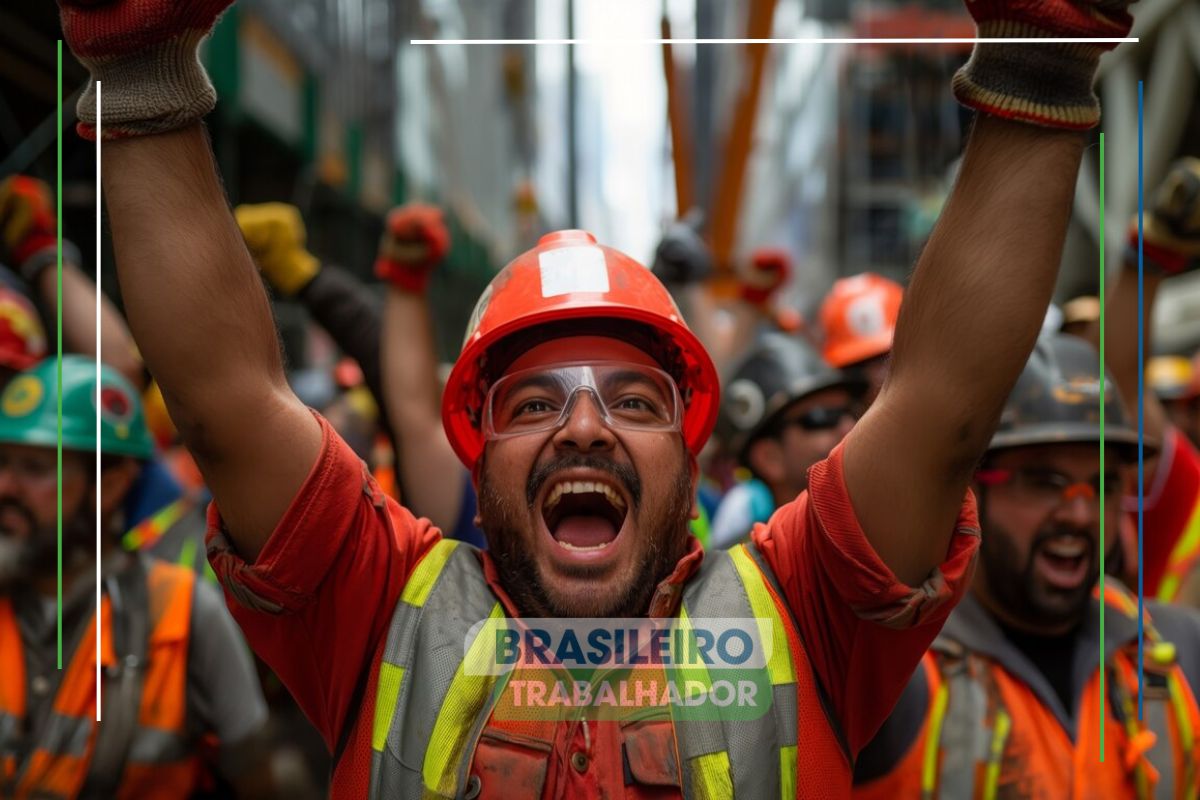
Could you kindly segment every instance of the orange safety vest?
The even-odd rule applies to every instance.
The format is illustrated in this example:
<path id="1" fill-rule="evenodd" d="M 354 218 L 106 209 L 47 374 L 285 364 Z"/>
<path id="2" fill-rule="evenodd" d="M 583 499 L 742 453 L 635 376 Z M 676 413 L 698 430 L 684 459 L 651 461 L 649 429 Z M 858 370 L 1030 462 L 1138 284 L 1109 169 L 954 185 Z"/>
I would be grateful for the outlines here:
<path id="1" fill-rule="evenodd" d="M 1114 653 L 1104 685 L 1107 702 L 1101 702 L 1099 670 L 1091 675 L 1079 700 L 1075 743 L 1030 687 L 992 660 L 967 651 L 957 643 L 939 638 L 922 662 L 930 699 L 921 729 L 913 744 L 891 773 L 855 788 L 854 800 L 993 798 L 1173 798 L 1195 800 L 1200 797 L 1200 709 L 1170 643 L 1163 641 L 1147 620 L 1143 721 L 1137 720 L 1137 642 Z M 1107 605 L 1136 620 L 1137 601 L 1126 592 L 1109 583 L 1104 598 Z M 1104 708 L 1103 762 L 1098 710 Z"/>
<path id="2" fill-rule="evenodd" d="M 18 625 L 9 598 L 0 596 L 0 791 L 0 797 L 65 799 L 76 797 L 86 782 L 99 735 L 103 735 L 103 725 L 96 724 L 95 614 L 89 621 L 60 682 L 48 721 L 21 764 L 12 748 L 16 732 L 24 729 L 26 709 L 25 659 Z M 146 575 L 149 603 L 149 632 L 137 721 L 116 793 L 116 798 L 184 798 L 194 789 L 200 763 L 185 738 L 186 670 L 194 575 L 191 570 L 161 562 L 150 562 Z M 104 596 L 100 612 L 102 638 L 101 667 L 111 671 L 118 666 L 113 643 L 112 602 Z"/>

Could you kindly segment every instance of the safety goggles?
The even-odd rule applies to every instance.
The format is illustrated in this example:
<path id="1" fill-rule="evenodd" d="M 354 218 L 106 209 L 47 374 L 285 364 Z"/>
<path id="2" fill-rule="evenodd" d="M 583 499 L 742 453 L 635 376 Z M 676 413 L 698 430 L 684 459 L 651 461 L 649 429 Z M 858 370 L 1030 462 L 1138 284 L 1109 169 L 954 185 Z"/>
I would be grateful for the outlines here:
<path id="1" fill-rule="evenodd" d="M 837 406 L 824 406 L 811 408 L 802 413 L 783 418 L 777 425 L 778 430 L 782 431 L 788 427 L 795 426 L 809 432 L 829 430 L 839 425 L 844 418 L 849 418 L 855 422 L 861 415 L 860 404 L 846 404 Z"/>
<path id="2" fill-rule="evenodd" d="M 590 395 L 605 424 L 611 428 L 641 431 L 677 431 L 681 429 L 682 403 L 676 383 L 665 371 L 656 368 L 623 362 L 593 362 L 560 364 L 521 370 L 503 376 L 490 387 L 485 400 L 482 432 L 489 441 L 559 429 L 566 423 L 581 392 Z"/>
<path id="3" fill-rule="evenodd" d="M 984 486 L 1007 485 L 1020 502 L 1047 510 L 1054 509 L 1078 497 L 1094 503 L 1098 503 L 1102 490 L 1107 503 L 1119 498 L 1122 487 L 1122 479 L 1118 472 L 1110 472 L 1095 475 L 1085 481 L 1076 481 L 1068 476 L 1053 470 L 1023 468 L 1019 469 L 989 469 L 976 471 L 976 480 Z"/>

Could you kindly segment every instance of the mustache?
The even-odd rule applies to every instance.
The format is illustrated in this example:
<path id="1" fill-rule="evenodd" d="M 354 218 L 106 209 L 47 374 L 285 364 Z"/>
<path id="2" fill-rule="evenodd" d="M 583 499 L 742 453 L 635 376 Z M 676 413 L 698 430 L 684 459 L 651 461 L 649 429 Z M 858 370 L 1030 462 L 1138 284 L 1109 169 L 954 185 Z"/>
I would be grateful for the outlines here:
<path id="1" fill-rule="evenodd" d="M 628 492 L 634 505 L 640 505 L 642 494 L 642 484 L 635 470 L 632 466 L 615 462 L 611 460 L 588 455 L 572 454 L 557 458 L 533 470 L 527 481 L 527 504 L 532 507 L 541 488 L 552 475 L 562 470 L 578 468 L 592 469 L 605 472 L 621 483 Z"/>
<path id="2" fill-rule="evenodd" d="M 25 505 L 11 498 L 0 499 L 0 519 L 8 511 L 14 511 L 20 515 L 27 524 L 27 533 L 31 534 L 35 532 L 37 527 L 35 518 L 31 510 Z M 0 526 L 0 534 L 6 534 L 10 532 Z"/>

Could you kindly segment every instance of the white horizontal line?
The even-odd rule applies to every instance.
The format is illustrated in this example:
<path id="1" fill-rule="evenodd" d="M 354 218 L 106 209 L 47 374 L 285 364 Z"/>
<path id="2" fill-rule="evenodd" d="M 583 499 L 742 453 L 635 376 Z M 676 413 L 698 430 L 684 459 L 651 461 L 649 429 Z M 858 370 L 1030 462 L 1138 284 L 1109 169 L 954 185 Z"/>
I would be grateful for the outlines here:
<path id="1" fill-rule="evenodd" d="M 608 39 L 569 38 L 561 39 L 411 39 L 410 45 L 578 45 L 719 44 L 968 44 L 981 43 L 1032 44 L 1058 44 L 1071 43 L 1104 44 L 1136 43 L 1140 41 L 1139 37 L 1074 37 L 1052 38 L 1025 37 L 999 38 L 956 37 L 908 38 L 683 38 L 661 39 L 642 38 Z"/>

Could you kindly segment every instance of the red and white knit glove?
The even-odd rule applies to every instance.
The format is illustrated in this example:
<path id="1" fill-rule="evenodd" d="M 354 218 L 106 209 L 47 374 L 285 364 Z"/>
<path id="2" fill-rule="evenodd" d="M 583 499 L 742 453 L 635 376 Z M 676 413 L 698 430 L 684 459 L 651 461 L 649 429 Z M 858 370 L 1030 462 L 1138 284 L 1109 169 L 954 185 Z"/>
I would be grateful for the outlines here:
<path id="1" fill-rule="evenodd" d="M 436 206 L 418 203 L 410 203 L 393 209 L 388 215 L 375 266 L 375 275 L 405 292 L 417 294 L 425 292 L 434 269 L 450 250 L 450 236 L 443 219 L 441 209 Z"/>
<path id="2" fill-rule="evenodd" d="M 95 140 L 95 81 L 103 82 L 102 135 L 105 139 L 162 133 L 187 126 L 207 114 L 215 106 L 216 94 L 198 58 L 198 44 L 233 0 L 59 0 L 65 39 L 78 60 L 91 72 L 91 80 L 77 103 L 78 131 L 83 138 Z"/>
<path id="3" fill-rule="evenodd" d="M 1097 125 L 1101 110 L 1092 86 L 1101 53 L 1116 46 L 1111 43 L 1056 43 L 1038 44 L 977 43 L 970 59 L 954 76 L 953 92 L 963 105 L 994 115 L 1048 127 L 1083 130 Z M 976 22 L 979 38 L 1126 38 L 1133 22 L 1127 10 L 1131 0 L 965 0 L 966 7 Z"/>
<path id="4" fill-rule="evenodd" d="M 785 250 L 772 248 L 760 248 L 752 252 L 750 260 L 750 272 L 739 284 L 739 295 L 744 301 L 764 308 L 770 299 L 787 281 L 791 274 L 791 258 Z"/>

